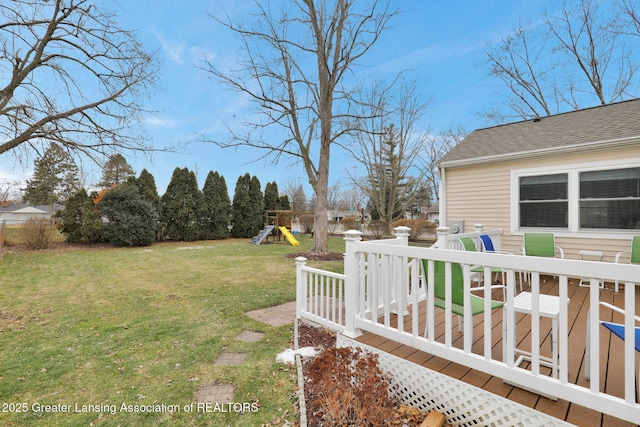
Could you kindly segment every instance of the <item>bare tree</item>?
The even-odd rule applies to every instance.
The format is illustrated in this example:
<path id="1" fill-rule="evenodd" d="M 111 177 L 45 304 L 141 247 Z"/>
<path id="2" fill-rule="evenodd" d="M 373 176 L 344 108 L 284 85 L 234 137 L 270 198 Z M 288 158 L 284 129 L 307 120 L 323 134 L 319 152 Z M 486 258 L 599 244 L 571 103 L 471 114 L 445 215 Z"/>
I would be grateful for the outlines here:
<path id="1" fill-rule="evenodd" d="M 557 16 L 548 16 L 546 20 L 549 30 L 554 36 L 568 60 L 568 66 L 576 70 L 575 75 L 569 72 L 566 90 L 562 92 L 563 100 L 575 109 L 579 108 L 579 93 L 577 97 L 575 92 L 586 91 L 596 95 L 600 104 L 606 104 L 624 99 L 627 89 L 632 85 L 638 65 L 630 61 L 630 51 L 624 40 L 616 29 L 618 17 L 607 8 L 607 4 L 596 0 L 579 0 L 577 4 L 565 5 Z"/>
<path id="2" fill-rule="evenodd" d="M 507 90 L 507 104 L 517 118 L 539 117 L 552 114 L 551 107 L 557 88 L 552 74 L 553 64 L 544 61 L 549 49 L 548 32 L 538 34 L 529 26 L 520 23 L 518 27 L 502 38 L 500 44 L 492 50 L 486 50 L 486 56 L 490 75 L 499 79 Z M 486 114 L 489 118 L 497 122 L 505 121 L 509 117 L 500 109 L 495 109 Z"/>
<path id="3" fill-rule="evenodd" d="M 0 203 L 5 203 L 11 201 L 11 194 L 13 190 L 11 184 L 7 183 L 0 182 Z"/>
<path id="4" fill-rule="evenodd" d="M 520 25 L 508 35 L 502 38 L 498 46 L 491 46 L 485 51 L 490 75 L 499 79 L 507 90 L 507 105 L 511 112 L 505 112 L 499 107 L 485 114 L 499 124 L 511 118 L 513 113 L 519 119 L 528 119 L 552 114 L 569 109 L 577 109 L 596 104 L 606 104 L 622 100 L 631 96 L 630 90 L 637 82 L 636 72 L 639 64 L 633 60 L 627 33 L 620 31 L 620 17 L 606 2 L 596 0 L 567 0 L 557 12 L 546 12 L 542 26 Z M 629 16 L 633 17 L 633 5 L 625 0 L 619 0 L 628 6 Z"/>
<path id="5" fill-rule="evenodd" d="M 343 205 L 344 200 L 342 192 L 340 190 L 340 184 L 336 183 L 329 186 L 328 189 L 328 193 L 327 200 L 328 198 L 327 206 L 329 210 L 335 210 L 344 209 L 344 203 Z"/>
<path id="6" fill-rule="evenodd" d="M 459 128 L 454 130 L 450 129 L 435 135 L 430 135 L 427 142 L 424 144 L 424 148 L 420 156 L 419 162 L 425 174 L 430 187 L 434 192 L 438 191 L 439 182 L 437 166 L 442 157 L 466 137 L 466 133 L 463 129 Z"/>
<path id="7" fill-rule="evenodd" d="M 236 69 L 224 69 L 211 62 L 206 62 L 205 69 L 227 86 L 248 96 L 257 108 L 261 118 L 242 126 L 242 131 L 229 127 L 230 141 L 213 141 L 221 147 L 247 146 L 265 150 L 264 157 L 271 155 L 276 163 L 281 156 L 287 156 L 301 162 L 316 196 L 313 253 L 327 252 L 327 214 L 329 171 L 331 148 L 348 131 L 342 125 L 349 122 L 343 119 L 349 114 L 350 92 L 346 79 L 350 77 L 355 65 L 375 43 L 395 12 L 389 9 L 390 0 L 373 0 L 365 4 L 351 0 L 338 0 L 331 2 L 312 0 L 287 1 L 279 12 L 272 11 L 268 3 L 255 1 L 255 14 L 251 26 L 233 22 L 228 16 L 224 18 L 213 18 L 240 37 L 245 58 Z M 281 133 L 265 135 L 267 129 L 277 128 Z"/>
<path id="8" fill-rule="evenodd" d="M 145 52 L 131 33 L 117 26 L 111 14 L 102 10 L 90 0 L 13 0 L 0 2 L 0 68 L 3 82 L 0 88 L 0 154 L 21 147 L 24 155 L 31 148 L 46 147 L 53 141 L 67 150 L 93 156 L 124 149 L 147 150 L 144 139 L 132 131 L 131 126 L 142 114 L 141 98 L 153 85 L 157 68 L 152 56 Z"/>
<path id="9" fill-rule="evenodd" d="M 306 211 L 307 199 L 303 187 L 300 182 L 296 179 L 287 182 L 282 190 L 287 197 L 288 197 L 292 212 L 302 212 Z"/>
<path id="10" fill-rule="evenodd" d="M 638 10 L 638 6 L 636 0 L 621 0 L 621 9 L 622 15 L 626 25 L 631 28 L 623 28 L 622 32 L 632 35 L 636 36 L 640 36 L 640 13 Z"/>
<path id="11" fill-rule="evenodd" d="M 413 203 L 419 189 L 424 187 L 425 170 L 418 168 L 413 171 L 417 174 L 409 177 L 427 140 L 428 130 L 419 131 L 418 122 L 425 114 L 429 101 L 424 99 L 416 89 L 415 83 L 402 83 L 395 87 L 378 83 L 372 86 L 371 90 L 364 93 L 361 105 L 363 110 L 354 126 L 352 143 L 347 147 L 354 160 L 365 168 L 366 176 L 354 181 L 361 191 L 368 196 L 370 206 L 387 225 L 388 232 L 393 222 L 409 206 Z"/>

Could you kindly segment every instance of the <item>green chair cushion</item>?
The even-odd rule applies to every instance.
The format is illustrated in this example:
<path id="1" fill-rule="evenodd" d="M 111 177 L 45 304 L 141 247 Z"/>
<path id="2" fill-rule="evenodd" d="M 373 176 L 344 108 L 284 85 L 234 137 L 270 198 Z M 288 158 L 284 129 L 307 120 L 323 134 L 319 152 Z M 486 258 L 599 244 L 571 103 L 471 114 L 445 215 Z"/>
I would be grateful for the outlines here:
<path id="1" fill-rule="evenodd" d="M 464 315 L 464 282 L 462 268 L 459 263 L 451 263 L 452 275 L 452 312 L 459 315 Z M 434 305 L 443 309 L 445 308 L 445 263 L 441 261 L 434 261 Z M 472 314 L 478 314 L 484 312 L 484 299 L 475 295 L 471 294 Z M 491 300 L 491 310 L 504 306 L 504 302 Z M 423 268 L 426 280 L 428 276 L 428 261 L 423 259 Z"/>
<path id="2" fill-rule="evenodd" d="M 551 257 L 551 258 L 555 257 L 555 242 L 553 233 L 524 233 L 524 244 L 525 254 L 528 256 Z"/>
<path id="3" fill-rule="evenodd" d="M 472 315 L 480 314 L 484 312 L 484 299 L 472 294 L 471 297 L 471 307 Z M 464 316 L 464 306 L 456 303 L 452 303 L 452 312 L 457 315 Z M 445 299 L 438 298 L 434 298 L 434 305 L 439 308 L 445 309 L 446 305 Z M 490 306 L 492 310 L 503 307 L 505 303 L 500 301 L 492 301 Z"/>
<path id="4" fill-rule="evenodd" d="M 632 242 L 631 251 L 630 258 L 631 256 L 630 262 L 633 264 L 640 264 L 640 236 L 634 236 Z"/>

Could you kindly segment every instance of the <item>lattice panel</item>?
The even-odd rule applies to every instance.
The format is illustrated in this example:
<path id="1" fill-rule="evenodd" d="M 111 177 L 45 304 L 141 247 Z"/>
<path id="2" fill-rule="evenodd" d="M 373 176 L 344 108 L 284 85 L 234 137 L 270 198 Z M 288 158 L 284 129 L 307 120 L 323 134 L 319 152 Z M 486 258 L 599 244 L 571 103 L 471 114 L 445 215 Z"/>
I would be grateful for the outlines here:
<path id="1" fill-rule="evenodd" d="M 416 408 L 426 413 L 434 409 L 446 415 L 448 425 L 464 427 L 471 426 L 569 426 L 573 425 L 458 380 L 379 350 L 338 334 L 336 343 L 340 347 L 359 347 L 378 354 L 380 367 L 383 371 L 392 374 L 393 380 L 390 392 L 404 404 Z"/>

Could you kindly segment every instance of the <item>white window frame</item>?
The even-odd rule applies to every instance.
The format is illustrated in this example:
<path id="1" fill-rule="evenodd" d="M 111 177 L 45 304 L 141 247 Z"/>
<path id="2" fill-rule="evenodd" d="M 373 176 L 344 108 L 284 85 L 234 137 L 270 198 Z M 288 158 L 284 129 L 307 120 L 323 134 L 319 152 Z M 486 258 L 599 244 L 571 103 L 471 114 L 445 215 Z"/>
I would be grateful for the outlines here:
<path id="1" fill-rule="evenodd" d="M 580 172 L 632 168 L 640 167 L 640 158 L 633 158 L 605 161 L 607 162 L 594 162 L 559 165 L 512 170 L 510 174 L 510 228 L 512 234 L 522 234 L 527 231 L 551 231 L 560 236 L 568 236 L 583 235 L 591 237 L 609 237 L 613 234 L 637 234 L 639 230 L 605 230 L 579 229 L 579 184 Z M 519 185 L 521 177 L 555 174 L 566 173 L 568 177 L 568 228 L 541 227 L 519 227 Z"/>

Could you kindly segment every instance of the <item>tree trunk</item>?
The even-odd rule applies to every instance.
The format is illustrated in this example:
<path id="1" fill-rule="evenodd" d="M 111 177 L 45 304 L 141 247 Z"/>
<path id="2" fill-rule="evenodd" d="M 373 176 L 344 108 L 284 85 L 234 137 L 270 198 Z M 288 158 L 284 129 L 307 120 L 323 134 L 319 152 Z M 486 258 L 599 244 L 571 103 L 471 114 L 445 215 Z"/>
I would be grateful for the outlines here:
<path id="1" fill-rule="evenodd" d="M 327 248 L 328 238 L 328 219 L 327 215 L 328 209 L 328 192 L 329 170 L 330 146 L 330 123 L 328 127 L 329 131 L 324 127 L 326 123 L 322 123 L 323 129 L 321 133 L 321 146 L 319 163 L 319 167 L 316 176 L 315 185 L 313 186 L 316 196 L 316 207 L 314 213 L 314 244 L 310 253 L 319 254 L 323 254 L 328 252 Z"/>
<path id="2" fill-rule="evenodd" d="M 327 198 L 327 182 L 325 181 L 323 186 L 318 183 L 317 187 L 324 187 L 323 189 L 317 188 L 316 191 L 316 208 L 314 214 L 314 243 L 310 253 L 319 254 L 323 254 L 328 252 L 327 248 L 328 238 L 328 224 L 327 213 L 328 209 Z"/>

